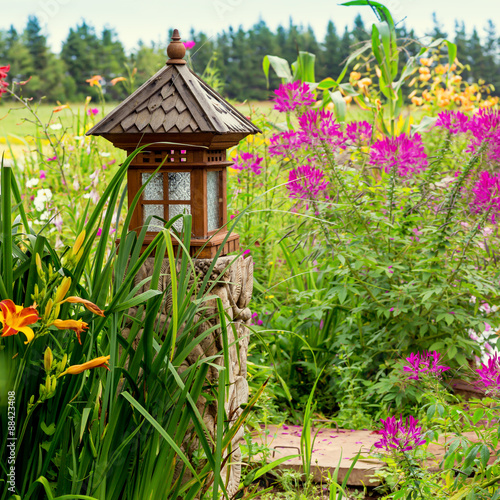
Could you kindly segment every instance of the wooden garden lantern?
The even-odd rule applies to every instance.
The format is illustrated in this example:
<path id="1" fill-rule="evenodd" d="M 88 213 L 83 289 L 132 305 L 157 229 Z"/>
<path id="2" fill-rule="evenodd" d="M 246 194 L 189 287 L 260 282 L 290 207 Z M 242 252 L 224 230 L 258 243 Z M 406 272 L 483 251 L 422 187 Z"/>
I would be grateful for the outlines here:
<path id="1" fill-rule="evenodd" d="M 261 131 L 190 70 L 183 59 L 186 50 L 180 39 L 178 30 L 174 30 L 172 40 L 167 49 L 168 58 L 166 65 L 89 131 L 86 135 L 100 135 L 130 154 L 141 145 L 153 144 L 135 157 L 128 171 L 128 190 L 129 206 L 142 185 L 153 176 L 143 193 L 131 220 L 130 230 L 140 230 L 149 216 L 155 215 L 168 220 L 181 213 L 192 214 L 191 254 L 201 258 L 213 258 L 227 235 L 227 192 L 226 188 L 227 168 L 233 162 L 227 161 L 226 150 L 247 136 Z M 232 233 L 221 250 L 221 256 L 239 248 L 239 235 Z M 145 244 L 149 243 L 162 228 L 162 222 L 153 218 L 148 228 Z M 182 219 L 174 224 L 177 230 L 182 230 Z M 162 163 L 160 170 L 154 173 Z"/>

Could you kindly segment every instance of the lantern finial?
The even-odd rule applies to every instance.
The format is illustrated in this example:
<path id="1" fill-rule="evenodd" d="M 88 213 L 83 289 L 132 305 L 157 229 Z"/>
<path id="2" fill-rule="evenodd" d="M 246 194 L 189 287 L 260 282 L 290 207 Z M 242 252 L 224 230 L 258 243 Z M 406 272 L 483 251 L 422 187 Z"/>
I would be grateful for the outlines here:
<path id="1" fill-rule="evenodd" d="M 186 64 L 186 61 L 182 58 L 185 56 L 186 50 L 184 44 L 180 41 L 181 39 L 178 29 L 174 29 L 171 41 L 167 48 L 167 54 L 169 58 L 167 61 L 167 65 L 178 64 Z"/>

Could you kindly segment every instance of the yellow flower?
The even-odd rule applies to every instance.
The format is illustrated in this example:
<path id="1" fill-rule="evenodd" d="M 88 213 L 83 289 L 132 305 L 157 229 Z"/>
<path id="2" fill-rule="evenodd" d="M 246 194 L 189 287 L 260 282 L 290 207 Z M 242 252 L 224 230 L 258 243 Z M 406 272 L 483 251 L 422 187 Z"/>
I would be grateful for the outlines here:
<path id="1" fill-rule="evenodd" d="M 429 80 L 431 77 L 431 75 L 429 74 L 422 73 L 421 75 L 420 73 L 419 79 L 420 81 L 424 81 L 424 82 Z"/>
<path id="2" fill-rule="evenodd" d="M 350 78 L 352 81 L 356 81 L 360 79 L 362 75 L 358 72 L 354 71 L 350 73 Z"/>
<path id="3" fill-rule="evenodd" d="M 458 83 L 462 81 L 462 77 L 459 75 L 454 75 L 451 79 L 451 83 Z"/>
<path id="4" fill-rule="evenodd" d="M 429 74 L 430 72 L 429 68 L 428 68 L 424 66 L 425 67 L 420 67 L 419 69 L 419 73 L 422 74 Z"/>
<path id="5" fill-rule="evenodd" d="M 346 104 L 350 104 L 351 103 L 353 98 L 352 97 L 351 95 L 347 95 L 343 97 L 344 100 Z M 334 108 L 333 103 L 328 103 L 331 104 L 332 104 L 332 109 Z"/>
<path id="6" fill-rule="evenodd" d="M 3 330 L 0 336 L 10 336 L 21 332 L 25 334 L 27 338 L 26 344 L 30 342 L 34 337 L 34 332 L 28 325 L 35 323 L 39 318 L 35 306 L 26 307 L 15 305 L 13 301 L 9 299 L 6 299 L 0 302 L 0 321 L 3 326 Z"/>
<path id="7" fill-rule="evenodd" d="M 366 77 L 360 80 L 359 80 L 357 84 L 360 89 L 362 89 L 372 84 L 372 80 L 369 78 Z"/>
<path id="8" fill-rule="evenodd" d="M 63 320 L 57 319 L 52 323 L 57 329 L 63 330 L 68 329 L 74 331 L 77 335 L 78 342 L 81 344 L 80 334 L 88 328 L 88 324 L 81 320 Z"/>
<path id="9" fill-rule="evenodd" d="M 423 66 L 431 66 L 433 62 L 433 58 L 422 58 L 421 57 L 420 62 Z"/>
<path id="10" fill-rule="evenodd" d="M 65 375 L 69 374 L 74 375 L 79 374 L 86 370 L 95 368 L 100 367 L 104 367 L 109 370 L 108 364 L 109 364 L 110 355 L 102 356 L 89 361 L 79 365 L 75 365 L 71 366 L 59 375 L 59 377 Z"/>
<path id="11" fill-rule="evenodd" d="M 101 85 L 100 81 L 103 80 L 102 76 L 98 75 L 95 75 L 85 81 L 88 83 L 89 83 L 90 86 L 94 86 L 95 85 L 99 87 L 101 87 Z"/>
<path id="12" fill-rule="evenodd" d="M 110 82 L 112 86 L 117 85 L 115 84 L 122 81 L 126 81 L 126 78 L 124 77 L 115 77 L 117 78 L 113 78 Z"/>
<path id="13" fill-rule="evenodd" d="M 415 96 L 411 98 L 411 100 L 413 104 L 417 106 L 421 106 L 423 103 L 423 99 L 421 97 Z"/>

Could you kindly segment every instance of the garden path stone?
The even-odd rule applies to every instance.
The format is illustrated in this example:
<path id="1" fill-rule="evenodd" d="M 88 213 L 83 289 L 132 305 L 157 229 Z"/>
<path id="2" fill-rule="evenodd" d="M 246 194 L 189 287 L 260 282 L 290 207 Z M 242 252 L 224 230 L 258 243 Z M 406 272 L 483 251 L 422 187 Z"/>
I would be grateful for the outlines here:
<path id="1" fill-rule="evenodd" d="M 312 428 L 312 438 L 318 432 L 313 448 L 311 467 L 314 482 L 324 482 L 328 476 L 328 470 L 332 476 L 340 460 L 341 462 L 339 469 L 337 482 L 342 483 L 352 463 L 352 459 L 361 449 L 361 455 L 354 467 L 347 481 L 347 486 L 362 486 L 373 487 L 380 484 L 379 480 L 372 477 L 374 473 L 385 465 L 383 461 L 370 457 L 370 452 L 375 442 L 381 439 L 377 431 L 321 428 L 319 430 Z M 300 455 L 300 442 L 302 430 L 302 426 L 284 425 L 280 427 L 272 425 L 252 434 L 252 439 L 255 443 L 268 445 L 272 455 L 268 458 L 269 462 L 288 455 Z M 439 444 L 433 443 L 426 448 L 431 457 L 426 462 L 427 467 L 435 471 L 439 470 L 439 465 L 445 454 L 445 442 L 449 443 L 456 438 L 453 434 L 439 436 Z M 278 467 L 283 469 L 303 470 L 301 457 L 296 457 L 288 460 Z M 474 432 L 465 432 L 461 434 L 472 442 L 478 440 Z M 260 460 L 260 455 L 255 455 L 254 461 Z M 495 457 L 491 456 L 490 463 L 494 461 Z"/>

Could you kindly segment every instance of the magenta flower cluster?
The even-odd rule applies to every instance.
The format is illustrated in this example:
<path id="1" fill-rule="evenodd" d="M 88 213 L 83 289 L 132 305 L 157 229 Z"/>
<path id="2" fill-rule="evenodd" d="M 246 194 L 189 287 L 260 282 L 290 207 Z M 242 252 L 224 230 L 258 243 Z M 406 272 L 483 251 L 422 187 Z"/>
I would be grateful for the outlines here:
<path id="1" fill-rule="evenodd" d="M 365 121 L 357 122 L 356 121 L 349 123 L 346 127 L 346 134 L 350 141 L 354 144 L 358 146 L 366 146 L 370 144 L 372 137 L 373 132 L 373 128 L 371 124 Z"/>
<path id="2" fill-rule="evenodd" d="M 482 109 L 470 118 L 466 115 L 458 111 L 444 111 L 439 114 L 435 125 L 445 128 L 452 134 L 457 134 L 470 132 L 470 142 L 467 147 L 466 152 L 475 153 L 483 143 L 487 143 L 487 154 L 489 160 L 496 163 L 500 162 L 500 113 L 498 110 Z"/>
<path id="3" fill-rule="evenodd" d="M 500 112 L 497 110 L 490 110 L 482 109 L 469 120 L 467 128 L 471 133 L 471 141 L 467 149 L 470 152 L 475 153 L 484 142 L 488 143 L 487 150 L 488 160 L 496 163 L 500 162 Z"/>
<path id="4" fill-rule="evenodd" d="M 469 117 L 462 112 L 458 111 L 445 111 L 439 113 L 437 119 L 435 126 L 442 127 L 446 129 L 453 134 L 464 133 L 468 130 L 467 126 L 468 126 Z"/>
<path id="5" fill-rule="evenodd" d="M 264 159 L 263 158 L 253 154 L 245 152 L 243 152 L 235 158 L 235 162 L 232 168 L 242 171 L 243 170 L 249 170 L 258 175 L 261 173 L 263 167 L 262 163 Z"/>
<path id="6" fill-rule="evenodd" d="M 306 164 L 293 169 L 289 172 L 289 176 L 287 186 L 291 198 L 304 199 L 312 199 L 317 197 L 319 193 L 327 188 L 328 182 L 324 180 L 324 173 L 321 169 L 316 168 L 309 164 Z"/>
<path id="7" fill-rule="evenodd" d="M 472 189 L 472 193 L 475 195 L 474 199 L 471 203 L 471 211 L 474 213 L 479 213 L 490 210 L 490 214 L 489 214 L 491 222 L 495 223 L 497 217 L 500 213 L 500 174 L 491 174 L 486 171 L 480 173 L 479 179 Z"/>
<path id="8" fill-rule="evenodd" d="M 311 91 L 309 85 L 300 81 L 289 83 L 281 84 L 279 88 L 274 91 L 275 95 L 274 102 L 275 102 L 274 109 L 275 109 L 281 112 L 290 112 L 295 110 L 304 106 L 308 106 L 314 103 L 315 99 L 314 95 Z"/>
<path id="9" fill-rule="evenodd" d="M 414 380 L 419 380 L 419 377 L 424 374 L 430 374 L 434 376 L 439 376 L 444 372 L 451 368 L 444 365 L 440 365 L 439 362 L 441 358 L 441 354 L 436 351 L 431 352 L 425 351 L 422 353 L 411 353 L 409 357 L 406 358 L 407 365 L 403 367 L 404 371 L 411 374 L 407 379 Z"/>
<path id="10" fill-rule="evenodd" d="M 335 119 L 334 114 L 329 111 L 318 111 L 310 109 L 304 113 L 299 117 L 299 123 L 300 127 L 299 134 L 299 138 L 303 146 L 307 149 L 322 148 L 326 145 L 330 146 L 333 152 L 345 146 L 346 139 Z"/>
<path id="11" fill-rule="evenodd" d="M 279 156 L 286 158 L 295 158 L 301 151 L 312 152 L 312 156 L 322 155 L 325 146 L 329 146 L 332 152 L 336 152 L 345 146 L 346 138 L 340 129 L 340 127 L 336 122 L 333 114 L 329 111 L 324 111 L 308 110 L 299 117 L 299 131 L 290 130 L 272 136 L 270 140 L 269 154 L 274 157 Z"/>
<path id="12" fill-rule="evenodd" d="M 492 393 L 496 396 L 500 396 L 500 358 L 497 352 L 495 355 L 489 358 L 487 362 L 482 364 L 480 368 L 476 370 L 480 378 L 479 383 L 480 386 L 485 389 Z"/>
<path id="13" fill-rule="evenodd" d="M 415 173 L 425 170 L 428 166 L 427 155 L 426 155 L 420 134 L 414 134 L 412 137 L 402 134 L 396 137 L 386 137 L 377 141 L 372 145 L 369 163 L 382 169 L 388 173 L 395 169 L 400 176 L 406 177 L 410 177 Z"/>
<path id="14" fill-rule="evenodd" d="M 395 417 L 388 417 L 385 421 L 381 419 L 383 426 L 380 432 L 382 439 L 373 444 L 378 449 L 384 448 L 389 452 L 395 451 L 400 452 L 409 451 L 420 445 L 425 444 L 426 440 L 422 436 L 422 431 L 421 427 L 417 427 L 418 420 L 411 416 L 404 421 L 402 415 L 398 421 Z"/>

